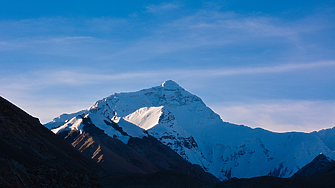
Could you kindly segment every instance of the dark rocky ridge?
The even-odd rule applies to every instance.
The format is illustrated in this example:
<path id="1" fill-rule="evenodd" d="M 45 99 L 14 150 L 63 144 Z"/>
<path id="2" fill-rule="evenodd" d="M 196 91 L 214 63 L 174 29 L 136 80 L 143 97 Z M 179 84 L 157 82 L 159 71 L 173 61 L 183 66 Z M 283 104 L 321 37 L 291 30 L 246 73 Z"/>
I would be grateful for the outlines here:
<path id="1" fill-rule="evenodd" d="M 326 173 L 319 172 L 331 165 L 334 164 L 334 160 L 328 158 L 322 154 L 320 154 L 309 163 L 303 167 L 292 176 L 295 177 L 308 177 L 315 176 L 326 175 Z"/>
<path id="2" fill-rule="evenodd" d="M 65 139 L 64 140 L 72 144 L 77 149 L 85 155 L 91 158 L 103 167 L 108 171 L 115 174 L 133 173 L 132 176 L 126 178 L 137 177 L 147 174 L 156 173 L 168 170 L 171 172 L 169 173 L 161 173 L 160 177 L 164 174 L 168 176 L 174 173 L 183 174 L 188 177 L 192 177 L 197 179 L 205 185 L 213 184 L 214 185 L 220 181 L 211 174 L 207 173 L 199 166 L 191 164 L 180 156 L 174 151 L 160 142 L 155 138 L 151 136 L 140 138 L 135 138 L 131 137 L 126 145 L 119 140 L 111 137 L 107 135 L 93 124 L 89 117 L 82 117 L 84 126 L 83 127 L 84 132 L 80 135 L 78 131 L 64 131 L 57 134 Z M 104 122 L 107 124 L 117 129 L 119 126 L 112 122 Z M 146 178 L 152 176 L 142 176 Z M 137 176 L 133 174 L 137 172 Z"/>
<path id="3" fill-rule="evenodd" d="M 38 119 L 31 116 L 0 96 L 0 183 L 0 187 L 50 187 L 54 186 L 95 187 L 99 187 L 97 180 L 98 175 L 103 173 L 104 171 L 101 167 L 83 155 L 72 147 L 58 136 L 54 134 L 40 123 Z"/>
<path id="4" fill-rule="evenodd" d="M 313 160 L 298 171 L 290 178 L 281 178 L 269 176 L 258 177 L 250 178 L 251 179 L 244 178 L 240 179 L 236 178 L 233 178 L 229 180 L 221 182 L 216 185 L 216 188 L 233 188 L 237 187 L 250 188 L 266 187 L 277 188 L 318 188 L 324 187 L 335 188 L 335 161 L 331 160 L 322 154 L 320 154 Z"/>

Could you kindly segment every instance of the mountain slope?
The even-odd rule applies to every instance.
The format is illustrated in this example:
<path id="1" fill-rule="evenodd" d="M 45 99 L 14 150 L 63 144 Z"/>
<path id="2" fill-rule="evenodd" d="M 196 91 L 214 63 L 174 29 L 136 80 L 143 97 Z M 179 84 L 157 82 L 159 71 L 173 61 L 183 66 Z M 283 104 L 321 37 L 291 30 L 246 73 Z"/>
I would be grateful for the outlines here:
<path id="1" fill-rule="evenodd" d="M 64 140 L 70 143 L 83 154 L 91 158 L 111 173 L 133 173 L 148 174 L 161 171 L 172 170 L 192 176 L 196 177 L 204 183 L 207 184 L 214 184 L 219 181 L 214 176 L 209 173 L 207 173 L 200 167 L 193 165 L 184 159 L 171 149 L 158 141 L 157 139 L 144 133 L 143 130 L 132 124 L 122 127 L 101 115 L 95 114 L 88 114 L 84 116 L 77 116 L 73 118 L 65 124 L 56 129 L 51 130 L 64 138 Z"/>
<path id="2" fill-rule="evenodd" d="M 59 116 L 55 118 L 51 121 L 43 125 L 45 126 L 49 129 L 57 128 L 58 127 L 64 124 L 65 121 L 68 120 L 72 119 L 74 116 L 78 116 L 79 115 L 84 114 L 88 111 L 86 110 L 82 110 L 80 111 L 75 113 L 69 114 L 62 114 Z"/>
<path id="3" fill-rule="evenodd" d="M 301 177 L 299 176 L 306 177 L 314 176 L 316 175 L 321 171 L 326 168 L 331 166 L 332 165 L 334 166 L 335 161 L 327 157 L 322 154 L 320 154 L 309 163 L 302 168 L 293 175 L 293 177 Z M 325 175 L 327 174 L 323 174 L 321 175 Z M 320 177 L 320 174 L 319 175 Z"/>
<path id="4" fill-rule="evenodd" d="M 317 135 L 313 134 L 290 132 L 292 133 L 275 133 L 261 129 L 253 129 L 245 126 L 237 125 L 222 121 L 219 115 L 215 113 L 198 97 L 188 92 L 173 81 L 169 80 L 159 86 L 128 93 L 117 93 L 96 102 L 89 108 L 86 114 L 98 114 L 116 122 L 122 127 L 127 127 L 130 123 L 145 130 L 150 135 L 156 138 L 161 142 L 175 151 L 181 156 L 192 163 L 197 164 L 220 179 L 223 180 L 233 177 L 245 178 L 268 175 L 279 177 L 289 177 L 309 162 L 320 153 L 333 157 L 333 153 L 322 140 Z"/>
<path id="5" fill-rule="evenodd" d="M 80 187 L 98 186 L 92 178 L 94 176 L 103 172 L 102 168 L 84 156 L 56 135 L 39 123 L 38 119 L 31 116 L 0 96 L 0 167 L 0 187 L 38 187 L 55 185 L 62 186 L 67 186 L 71 185 Z"/>
<path id="6" fill-rule="evenodd" d="M 296 172 L 292 177 L 288 178 L 281 178 L 265 176 L 263 177 L 258 177 L 247 179 L 240 179 L 234 178 L 227 181 L 223 181 L 216 185 L 216 188 L 222 187 L 226 188 L 227 187 L 246 187 L 244 188 L 253 187 L 276 187 L 280 188 L 284 187 L 297 188 L 304 188 L 308 187 L 312 188 L 317 187 L 335 187 L 335 161 L 327 157 L 322 154 L 320 154 L 316 157 L 309 163 Z"/>
<path id="7" fill-rule="evenodd" d="M 316 136 L 322 140 L 327 146 L 327 147 L 333 151 L 335 151 L 335 127 L 332 128 L 319 130 L 320 131 L 315 131 L 310 134 L 312 134 Z"/>

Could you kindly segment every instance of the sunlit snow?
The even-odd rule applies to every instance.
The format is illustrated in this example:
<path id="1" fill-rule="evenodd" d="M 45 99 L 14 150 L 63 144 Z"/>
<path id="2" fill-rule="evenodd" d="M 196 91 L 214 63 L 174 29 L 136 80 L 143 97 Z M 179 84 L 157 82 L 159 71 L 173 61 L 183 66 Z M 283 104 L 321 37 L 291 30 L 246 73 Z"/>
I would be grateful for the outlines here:
<path id="1" fill-rule="evenodd" d="M 335 141 L 324 136 L 325 132 L 315 133 L 301 133 L 297 132 L 281 133 L 276 133 L 259 128 L 253 129 L 247 126 L 231 124 L 222 120 L 219 115 L 214 112 L 198 97 L 190 93 L 171 80 L 168 80 L 159 86 L 130 93 L 117 93 L 96 102 L 88 110 L 88 116 L 96 126 L 104 130 L 106 134 L 111 135 L 117 134 L 113 128 L 104 124 L 103 119 L 114 120 L 130 135 L 136 137 L 144 137 L 143 129 L 192 163 L 197 164 L 220 179 L 228 179 L 232 177 L 245 178 L 269 175 L 280 177 L 289 177 L 302 167 L 314 159 L 320 152 L 329 157 L 335 158 L 335 154 L 332 150 Z M 81 128 L 71 120 L 64 125 L 53 131 L 64 129 Z M 120 135 L 116 135 L 119 139 L 123 139 Z"/>

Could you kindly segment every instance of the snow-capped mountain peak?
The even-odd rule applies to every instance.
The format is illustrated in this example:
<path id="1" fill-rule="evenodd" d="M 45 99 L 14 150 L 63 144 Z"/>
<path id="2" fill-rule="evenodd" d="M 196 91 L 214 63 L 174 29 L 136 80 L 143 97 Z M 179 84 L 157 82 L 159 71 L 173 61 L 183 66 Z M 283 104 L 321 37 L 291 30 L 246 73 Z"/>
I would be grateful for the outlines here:
<path id="1" fill-rule="evenodd" d="M 205 108 L 205 105 L 200 98 L 190 93 L 181 87 L 173 81 L 169 80 L 158 86 L 147 89 L 144 89 L 136 92 L 122 93 L 116 93 L 110 96 L 98 101 L 91 106 L 88 110 L 92 113 L 97 113 L 105 115 L 107 117 L 112 118 L 116 112 L 119 117 L 124 117 L 134 112 L 138 109 L 145 107 L 157 107 L 162 106 L 167 107 L 188 106 L 192 106 L 194 108 L 189 110 L 201 110 L 199 109 L 193 109 L 201 106 Z"/>
<path id="2" fill-rule="evenodd" d="M 93 114 L 97 114 L 117 123 L 127 132 L 130 133 L 134 126 L 143 130 L 148 134 L 156 138 L 161 142 L 177 152 L 181 156 L 194 164 L 197 164 L 220 179 L 228 179 L 232 177 L 245 178 L 268 175 L 283 177 L 289 177 L 303 166 L 308 163 L 321 152 L 330 157 L 334 157 L 332 150 L 328 148 L 333 142 L 328 139 L 330 143 L 325 144 L 323 140 L 328 140 L 316 134 L 296 133 L 276 133 L 258 128 L 259 129 L 253 129 L 249 127 L 237 125 L 225 122 L 198 97 L 185 90 L 175 82 L 171 80 L 167 80 L 162 84 L 158 86 L 134 92 L 124 93 L 116 93 L 110 96 L 97 101 L 85 112 L 94 118 Z M 137 133 L 133 135 L 141 135 Z"/>
<path id="3" fill-rule="evenodd" d="M 168 80 L 164 82 L 160 85 L 165 88 L 178 89 L 182 89 L 185 90 L 181 87 L 179 87 L 181 86 L 174 81 L 172 80 Z"/>

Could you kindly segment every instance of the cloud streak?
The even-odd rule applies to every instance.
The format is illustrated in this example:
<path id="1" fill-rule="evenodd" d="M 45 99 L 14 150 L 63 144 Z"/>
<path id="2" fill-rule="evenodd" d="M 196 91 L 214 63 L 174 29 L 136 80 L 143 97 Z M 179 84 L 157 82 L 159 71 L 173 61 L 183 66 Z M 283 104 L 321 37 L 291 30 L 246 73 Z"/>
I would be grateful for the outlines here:
<path id="1" fill-rule="evenodd" d="M 335 112 L 335 100 L 327 101 L 308 101 L 300 100 L 302 101 L 290 100 L 273 100 L 271 101 L 255 101 L 248 103 L 222 103 L 219 105 L 213 105 L 212 108 L 221 115 L 221 116 L 225 121 L 232 122 L 239 124 L 243 124 L 254 128 L 259 127 L 278 132 L 298 131 L 305 132 L 309 132 L 335 126 L 335 118 L 333 115 Z"/>
<path id="2" fill-rule="evenodd" d="M 181 7 L 181 5 L 176 3 L 163 3 L 159 5 L 150 5 L 146 6 L 146 8 L 147 12 L 152 13 L 157 13 L 161 11 L 164 11 L 176 9 Z"/>
<path id="3" fill-rule="evenodd" d="M 87 100 L 92 102 L 113 92 L 128 91 L 149 87 L 168 79 L 174 79 L 186 88 L 196 88 L 194 93 L 207 93 L 218 95 L 236 94 L 240 98 L 244 95 L 258 96 L 268 92 L 268 96 L 277 96 L 292 92 L 283 91 L 299 87 L 307 92 L 316 88 L 320 89 L 319 95 L 310 94 L 323 99 L 334 99 L 330 95 L 325 97 L 319 96 L 333 91 L 329 86 L 333 83 L 334 75 L 328 74 L 335 68 L 334 43 L 334 11 L 329 17 L 316 13 L 308 17 L 287 20 L 282 18 L 261 14 L 240 14 L 232 12 L 222 12 L 218 9 L 185 10 L 182 4 L 172 3 L 143 6 L 145 12 L 137 12 L 132 16 L 121 18 L 104 17 L 98 18 L 65 18 L 61 17 L 17 20 L 0 20 L 0 82 L 1 94 L 21 102 L 35 100 L 24 107 L 35 106 L 35 111 L 42 114 L 41 117 L 46 115 L 37 109 L 40 103 L 46 104 L 43 111 L 46 111 L 48 102 L 53 109 L 66 109 L 53 103 L 65 106 L 68 102 L 73 106 Z M 211 96 L 210 100 L 218 102 L 219 97 Z M 268 124 L 276 125 L 271 116 Z M 295 98 L 300 97 L 302 92 L 296 92 Z M 276 106 L 262 106 L 268 110 Z M 241 112 L 250 108 L 243 105 Z M 302 82 L 308 79 L 308 84 Z"/>
<path id="4" fill-rule="evenodd" d="M 307 69 L 320 68 L 324 68 L 328 67 L 333 69 L 335 65 L 335 61 L 326 61 L 324 62 L 309 63 L 289 64 L 283 64 L 275 66 L 265 67 L 254 67 L 226 70 L 210 70 L 206 71 L 208 75 L 215 76 L 220 76 L 239 75 L 257 74 L 272 73 L 280 73 L 285 72 L 298 71 Z"/>
<path id="5" fill-rule="evenodd" d="M 261 67 L 224 68 L 208 69 L 196 69 L 192 70 L 186 69 L 157 70 L 133 72 L 111 73 L 103 73 L 99 72 L 91 74 L 92 70 L 79 69 L 77 70 L 44 70 L 31 72 L 12 77 L 6 79 L 2 79 L 2 83 L 8 83 L 2 86 L 3 87 L 14 89 L 36 89 L 47 86 L 54 85 L 60 85 L 64 84 L 69 85 L 85 85 L 101 83 L 120 80 L 127 80 L 131 81 L 139 79 L 150 79 L 152 78 L 161 79 L 165 77 L 197 79 L 202 78 L 207 78 L 231 76 L 242 76 L 255 74 L 259 75 L 263 74 L 276 73 L 278 74 L 288 72 L 297 71 L 301 71 L 320 68 L 325 69 L 334 69 L 335 65 L 335 61 L 327 61 L 323 62 L 306 63 L 294 64 L 283 64 L 275 66 Z"/>
<path id="6" fill-rule="evenodd" d="M 3 30 L 0 34 L 6 36 L 15 34 L 21 37 L 12 41 L 6 38 L 0 39 L 0 50 L 10 49 L 11 50 L 16 47 L 25 46 L 47 54 L 51 52 L 58 55 L 73 56 L 84 55 L 89 53 L 98 60 L 104 53 L 104 59 L 108 59 L 112 61 L 116 59 L 127 61 L 145 61 L 153 59 L 165 54 L 177 53 L 181 51 L 197 50 L 201 48 L 231 48 L 235 46 L 246 46 L 241 48 L 246 50 L 246 47 L 263 45 L 264 47 L 273 48 L 275 43 L 277 48 L 282 46 L 281 51 L 285 51 L 284 47 L 290 50 L 296 57 L 298 52 L 305 50 L 310 51 L 311 46 L 305 43 L 309 41 L 302 36 L 307 33 L 311 33 L 333 27 L 327 21 L 323 21 L 322 18 L 309 20 L 307 19 L 298 20 L 287 23 L 277 18 L 251 15 L 241 15 L 233 13 L 225 13 L 214 11 L 200 11 L 187 15 L 183 15 L 177 18 L 170 20 L 163 20 L 156 22 L 139 22 L 134 18 L 123 19 L 111 18 L 78 19 L 56 18 L 46 18 L 34 20 L 11 21 L 0 21 Z M 147 6 L 154 10 L 177 8 L 179 4 L 163 4 L 155 6 Z M 90 46 L 98 47 L 99 51 L 90 52 Z M 56 42 L 66 42 L 67 51 L 73 52 L 68 54 L 63 49 L 65 44 Z M 111 55 L 107 55 L 111 48 L 115 52 Z M 44 44 L 36 45 L 42 41 L 46 42 Z M 61 33 L 58 28 L 64 28 Z M 97 35 L 105 37 L 98 39 Z M 124 54 L 134 54 L 131 56 Z M 135 38 L 132 36 L 140 36 Z M 81 38 L 83 36 L 88 38 Z"/>

